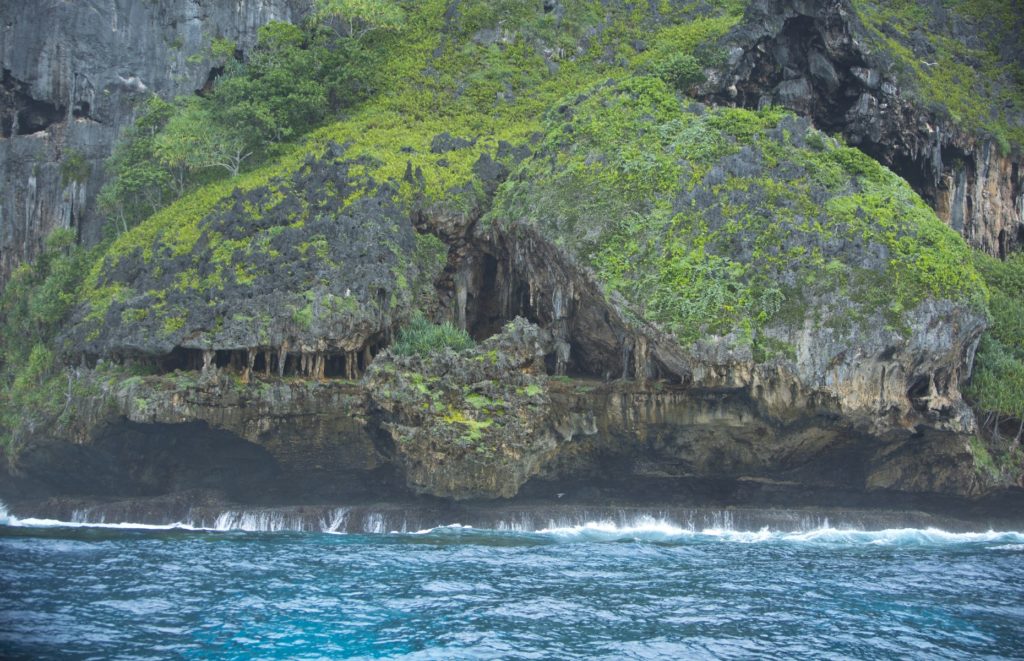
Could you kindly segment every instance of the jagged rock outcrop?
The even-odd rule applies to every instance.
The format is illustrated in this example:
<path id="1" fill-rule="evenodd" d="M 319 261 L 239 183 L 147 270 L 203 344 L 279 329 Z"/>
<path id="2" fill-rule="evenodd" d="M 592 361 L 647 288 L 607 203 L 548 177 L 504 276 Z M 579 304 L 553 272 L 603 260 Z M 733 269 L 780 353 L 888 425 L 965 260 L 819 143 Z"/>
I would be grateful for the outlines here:
<path id="1" fill-rule="evenodd" d="M 502 284 L 472 300 L 487 318 L 496 304 L 538 320 L 566 344 L 568 372 L 608 378 L 662 379 L 701 391 L 740 391 L 754 401 L 763 419 L 784 422 L 826 413 L 837 416 L 834 426 L 882 438 L 905 438 L 921 427 L 956 434 L 974 431 L 974 417 L 959 395 L 985 324 L 982 283 L 970 272 L 968 252 L 898 179 L 854 150 L 825 144 L 821 135 L 802 122 L 780 115 L 684 108 L 648 80 L 602 87 L 559 109 L 544 141 L 549 148 L 528 161 L 499 193 L 482 235 L 496 263 L 475 280 Z M 613 176 L 627 181 L 636 165 L 620 154 L 661 154 L 665 160 L 648 165 L 660 174 L 610 193 L 597 184 Z M 829 183 L 826 162 L 841 166 L 840 184 Z M 930 254 L 936 261 L 923 271 L 917 257 L 904 261 L 908 254 Z"/>
<path id="2" fill-rule="evenodd" d="M 913 83 L 898 73 L 918 62 L 903 63 L 879 44 L 858 16 L 858 8 L 849 0 L 831 0 L 823 2 L 757 0 L 748 6 L 743 23 L 719 45 L 728 50 L 728 65 L 712 71 L 708 82 L 701 86 L 700 96 L 713 102 L 755 108 L 774 103 L 811 118 L 821 130 L 842 133 L 850 144 L 857 146 L 905 178 L 947 224 L 963 234 L 970 244 L 1002 258 L 1024 242 L 1024 171 L 1019 150 L 1011 154 L 992 137 L 965 127 L 906 87 Z M 922 37 L 904 46 L 927 67 L 938 66 L 927 40 Z M 1008 67 L 1019 66 L 1019 55 L 1007 59 Z M 934 10 L 953 20 L 946 11 Z"/>
<path id="3" fill-rule="evenodd" d="M 332 143 L 322 157 L 310 158 L 297 170 L 244 193 L 237 190 L 216 205 L 191 228 L 175 222 L 142 241 L 121 240 L 105 260 L 94 284 L 110 295 L 81 309 L 77 322 L 64 340 L 69 355 L 114 356 L 157 361 L 165 368 L 208 368 L 228 361 L 244 371 L 246 380 L 252 370 L 280 375 L 297 374 L 321 379 L 326 375 L 356 378 L 369 364 L 374 354 L 389 342 L 393 329 L 408 316 L 414 303 L 428 301 L 434 277 L 443 264 L 444 248 L 429 261 L 430 251 L 417 250 L 417 239 L 408 216 L 395 200 L 397 189 L 362 173 L 365 161 L 346 157 L 345 148 Z"/>
<path id="4" fill-rule="evenodd" d="M 365 381 L 373 406 L 394 443 L 395 460 L 401 465 L 408 486 L 416 492 L 455 499 L 511 497 L 558 452 L 560 437 L 551 420 L 555 412 L 548 397 L 543 357 L 551 351 L 552 337 L 546 332 L 518 317 L 498 334 L 471 350 L 458 353 L 446 349 L 426 357 L 384 355 L 371 366 Z"/>
<path id="5" fill-rule="evenodd" d="M 930 430 L 919 435 L 887 440 L 856 430 L 828 408 L 804 409 L 801 416 L 785 420 L 773 417 L 761 401 L 742 388 L 692 388 L 631 382 L 574 384 L 554 381 L 551 385 L 551 398 L 565 426 L 577 430 L 570 442 L 560 444 L 558 455 L 545 467 L 542 477 L 553 482 L 572 480 L 600 484 L 631 483 L 641 490 L 644 483 L 685 485 L 689 481 L 716 483 L 727 492 L 753 484 L 801 493 L 867 494 L 872 492 L 980 495 L 983 490 L 964 436 Z"/>
<path id="6" fill-rule="evenodd" d="M 89 3 L 42 0 L 0 3 L 0 185 L 5 193 L 0 200 L 0 286 L 17 264 L 38 254 L 45 236 L 56 227 L 73 227 L 86 244 L 97 241 L 102 226 L 94 211 L 95 198 L 104 181 L 102 162 L 108 157 L 119 134 L 133 119 L 139 102 L 152 92 L 168 98 L 204 87 L 213 66 L 205 54 L 213 37 L 234 40 L 243 50 L 254 44 L 258 28 L 270 20 L 297 21 L 309 10 L 310 0 L 245 0 L 229 3 L 206 0 L 161 0 L 157 2 L 110 0 Z"/>
<path id="7" fill-rule="evenodd" d="M 440 122 L 395 112 L 408 99 L 387 98 L 311 138 L 307 153 L 197 191 L 118 238 L 84 281 L 79 305 L 57 348 L 68 367 L 67 403 L 52 433 L 57 439 L 133 460 L 133 482 L 173 490 L 178 482 L 153 466 L 192 434 L 252 465 L 256 479 L 339 481 L 368 496 L 414 494 L 459 500 L 509 497 L 562 482 L 616 485 L 617 493 L 651 490 L 672 496 L 709 487 L 733 494 L 753 484 L 784 488 L 808 502 L 833 489 L 859 497 L 871 491 L 972 497 L 982 493 L 969 440 L 975 421 L 959 395 L 985 324 L 985 291 L 966 246 L 897 175 L 810 125 L 841 131 L 907 175 L 927 195 L 915 173 L 930 149 L 947 165 L 942 139 L 916 124 L 917 111 L 855 37 L 858 29 L 844 2 L 757 2 L 736 34 L 727 67 L 703 87 L 705 98 L 745 106 L 784 104 L 800 112 L 716 108 L 681 97 L 660 76 L 640 75 L 578 88 L 546 113 L 539 133 L 532 117 L 512 131 L 488 130 L 482 114 L 456 129 L 463 105 Z M 386 351 L 396 331 L 416 312 L 457 323 L 482 344 L 470 350 L 410 358 Z M 161 439 L 156 454 L 139 449 L 149 428 Z M 479 98 L 510 104 L 506 85 Z M 110 383 L 139 367 L 156 375 Z M 444 67 L 445 40 L 428 61 Z M 1006 189 L 1000 174 L 993 179 L 993 201 Z M 45 120 L 42 106 L 25 115 L 28 123 Z M 12 83 L 9 94 L 23 100 L 27 88 Z"/>
<path id="8" fill-rule="evenodd" d="M 244 385 L 230 370 L 212 369 L 204 373 L 183 371 L 163 376 L 121 378 L 102 367 L 96 370 L 82 370 L 62 426 L 51 431 L 54 440 L 34 446 L 22 462 L 21 470 L 46 482 L 61 481 L 62 472 L 72 470 L 66 464 L 82 461 L 94 466 L 94 478 L 77 477 L 68 487 L 69 492 L 133 495 L 134 491 L 165 493 L 192 488 L 216 489 L 245 498 L 280 497 L 339 497 L 361 497 L 402 487 L 393 483 L 387 457 L 378 446 L 375 427 L 368 425 L 366 390 L 350 382 L 267 378 Z"/>

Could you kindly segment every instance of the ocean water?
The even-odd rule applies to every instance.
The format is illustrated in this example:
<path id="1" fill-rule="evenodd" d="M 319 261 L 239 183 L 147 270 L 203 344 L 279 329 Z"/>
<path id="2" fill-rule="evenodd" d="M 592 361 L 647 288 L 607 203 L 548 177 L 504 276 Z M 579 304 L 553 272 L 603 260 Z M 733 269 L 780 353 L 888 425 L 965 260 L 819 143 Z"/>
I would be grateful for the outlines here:
<path id="1" fill-rule="evenodd" d="M 144 526 L 18 519 L 0 510 L 0 658 L 165 658 L 636 659 L 745 658 L 1024 658 L 1024 534 L 1018 532 L 948 533 L 933 529 L 847 530 L 824 527 L 797 531 L 698 529 L 650 516 L 524 531 L 468 528 L 456 525 L 409 532 L 344 533 L 276 530 L 272 519 L 225 517 L 209 530 L 191 524 Z"/>

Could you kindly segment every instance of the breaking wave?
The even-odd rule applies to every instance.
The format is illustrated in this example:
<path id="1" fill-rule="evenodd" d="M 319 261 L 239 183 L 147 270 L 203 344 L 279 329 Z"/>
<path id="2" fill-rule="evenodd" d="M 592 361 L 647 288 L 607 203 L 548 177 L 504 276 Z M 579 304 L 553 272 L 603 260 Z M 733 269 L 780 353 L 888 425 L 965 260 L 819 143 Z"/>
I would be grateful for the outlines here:
<path id="1" fill-rule="evenodd" d="M 647 514 L 575 522 L 564 520 L 530 521 L 525 517 L 481 527 L 456 523 L 417 529 L 409 526 L 407 521 L 388 512 L 358 511 L 343 507 L 324 510 L 316 514 L 271 510 L 226 510 L 212 517 L 193 519 L 164 524 L 151 524 L 119 521 L 91 520 L 86 512 L 76 512 L 71 521 L 13 516 L 0 501 L 0 526 L 19 528 L 98 528 L 134 530 L 175 530 L 205 532 L 296 532 L 342 534 L 401 535 L 444 538 L 459 537 L 468 541 L 481 536 L 525 537 L 556 542 L 598 542 L 643 541 L 658 543 L 699 543 L 724 542 L 745 544 L 768 543 L 803 544 L 823 546 L 868 546 L 923 547 L 962 544 L 986 545 L 998 550 L 1024 550 L 1024 533 L 1014 531 L 950 532 L 937 528 L 893 528 L 874 530 L 832 526 L 827 519 L 806 519 L 801 529 L 788 531 L 762 527 L 756 530 L 746 530 L 734 525 L 729 512 L 723 511 L 712 517 L 713 525 L 706 527 Z"/>

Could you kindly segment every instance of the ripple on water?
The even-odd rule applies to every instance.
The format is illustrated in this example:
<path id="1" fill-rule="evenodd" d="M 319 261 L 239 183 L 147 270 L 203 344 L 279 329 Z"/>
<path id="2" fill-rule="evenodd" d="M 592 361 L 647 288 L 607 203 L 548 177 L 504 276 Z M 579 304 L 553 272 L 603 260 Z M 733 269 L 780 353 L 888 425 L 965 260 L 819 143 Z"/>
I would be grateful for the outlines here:
<path id="1" fill-rule="evenodd" d="M 64 529 L 20 533 L 8 527 L 0 536 L 0 644 L 28 657 L 81 656 L 155 658 L 202 656 L 305 658 L 381 657 L 404 658 L 791 658 L 817 656 L 852 658 L 1014 656 L 1024 649 L 1024 538 L 1017 533 L 955 535 L 934 531 L 850 531 L 823 529 L 804 533 L 695 531 L 657 521 L 647 525 L 583 525 L 534 534 L 445 527 L 420 534 L 364 535 Z"/>

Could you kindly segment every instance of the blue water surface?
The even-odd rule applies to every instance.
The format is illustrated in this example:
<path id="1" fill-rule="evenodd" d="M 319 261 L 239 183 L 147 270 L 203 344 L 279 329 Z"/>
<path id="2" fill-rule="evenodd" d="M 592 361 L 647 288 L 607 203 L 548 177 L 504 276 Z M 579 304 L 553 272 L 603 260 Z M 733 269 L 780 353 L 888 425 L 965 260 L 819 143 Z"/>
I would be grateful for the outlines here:
<path id="1" fill-rule="evenodd" d="M 445 659 L 915 658 L 1018 657 L 1024 656 L 1024 535 L 1017 533 L 952 534 L 918 530 L 860 532 L 825 529 L 801 533 L 691 531 L 650 520 L 633 527 L 599 524 L 529 533 L 487 531 L 452 527 L 407 534 L 343 535 L 309 532 L 254 532 L 49 526 L 0 528 L 0 656 L 35 658 L 380 658 Z"/>

